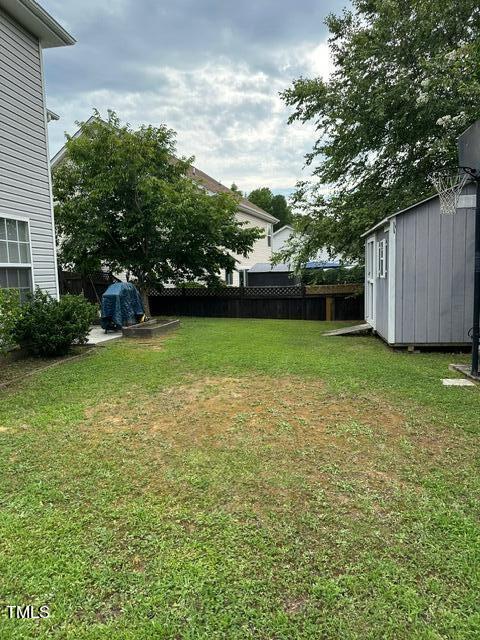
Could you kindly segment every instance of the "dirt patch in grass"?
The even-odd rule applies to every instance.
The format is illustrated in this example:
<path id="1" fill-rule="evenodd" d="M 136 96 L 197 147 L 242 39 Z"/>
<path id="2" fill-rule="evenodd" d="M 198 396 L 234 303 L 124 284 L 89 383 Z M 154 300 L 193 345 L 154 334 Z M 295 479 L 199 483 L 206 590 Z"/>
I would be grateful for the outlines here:
<path id="1" fill-rule="evenodd" d="M 249 510 L 260 515 L 272 511 L 295 513 L 319 509 L 323 499 L 350 519 L 364 518 L 365 513 L 376 513 L 381 522 L 399 496 L 405 492 L 421 496 L 423 479 L 430 469 L 464 456 L 464 446 L 442 428 L 422 422 L 412 406 L 401 411 L 379 396 L 335 394 L 321 381 L 291 376 L 278 378 L 255 376 L 247 377 L 206 377 L 189 381 L 148 395 L 137 389 L 89 410 L 82 429 L 88 430 L 87 442 L 103 448 L 128 446 L 128 455 L 144 463 L 148 460 L 141 490 L 165 495 L 183 493 L 186 500 L 201 495 L 215 496 L 215 505 L 241 519 Z"/>
<path id="2" fill-rule="evenodd" d="M 331 395 L 321 381 L 307 381 L 290 376 L 276 379 L 268 377 L 243 378 L 223 377 L 194 380 L 186 384 L 168 388 L 148 397 L 142 397 L 133 392 L 88 410 L 86 415 L 90 427 L 93 423 L 98 431 L 115 432 L 119 430 L 161 432 L 163 436 L 178 442 L 201 443 L 207 439 L 213 444 L 212 439 L 221 438 L 226 434 L 248 434 L 258 437 L 272 435 L 315 442 L 367 439 L 404 434 L 405 416 L 382 402 L 369 398 Z"/>

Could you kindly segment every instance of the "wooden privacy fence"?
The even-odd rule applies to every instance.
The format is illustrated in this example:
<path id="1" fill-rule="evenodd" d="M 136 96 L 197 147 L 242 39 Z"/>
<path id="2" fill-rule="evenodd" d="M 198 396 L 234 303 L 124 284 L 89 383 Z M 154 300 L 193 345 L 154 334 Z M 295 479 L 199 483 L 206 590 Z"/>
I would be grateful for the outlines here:
<path id="1" fill-rule="evenodd" d="M 93 304 L 99 303 L 103 294 L 109 285 L 120 280 L 106 273 L 101 272 L 88 276 L 83 276 L 78 273 L 68 272 L 59 270 L 59 286 L 61 295 L 68 294 L 78 295 L 82 294 Z"/>
<path id="2" fill-rule="evenodd" d="M 185 287 L 164 289 L 150 293 L 150 308 L 152 315 L 170 315 L 216 317 L 288 319 L 321 320 L 360 320 L 364 318 L 363 285 L 350 284 L 346 285 L 241 287 L 225 287 L 213 289 Z"/>

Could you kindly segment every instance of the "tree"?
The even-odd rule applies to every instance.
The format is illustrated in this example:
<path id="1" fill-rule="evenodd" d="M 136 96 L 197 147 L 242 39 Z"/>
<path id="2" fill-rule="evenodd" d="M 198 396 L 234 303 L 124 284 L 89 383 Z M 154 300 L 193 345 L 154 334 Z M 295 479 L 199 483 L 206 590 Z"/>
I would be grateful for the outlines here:
<path id="1" fill-rule="evenodd" d="M 270 188 L 266 187 L 263 187 L 252 190 L 248 196 L 248 200 L 264 210 L 269 213 L 271 213 L 271 209 L 273 194 Z"/>
<path id="2" fill-rule="evenodd" d="M 292 220 L 292 213 L 286 199 L 283 195 L 279 194 L 274 196 L 271 201 L 271 206 L 270 213 L 280 221 L 275 224 L 275 229 L 279 229 L 285 225 L 291 224 Z"/>
<path id="3" fill-rule="evenodd" d="M 114 272 L 129 271 L 134 277 L 148 306 L 147 290 L 151 286 L 159 286 L 168 281 L 202 281 L 208 284 L 218 283 L 220 270 L 234 270 L 235 261 L 230 252 L 246 256 L 262 233 L 259 229 L 247 227 L 236 219 L 237 199 L 229 194 L 209 195 L 187 176 L 191 160 L 175 158 L 174 131 L 165 127 L 142 126 L 138 131 L 122 125 L 114 112 L 110 112 L 107 123 L 98 117 L 88 123 L 81 124 L 82 136 L 68 137 L 66 161 L 55 170 L 53 183 L 57 232 L 60 239 L 60 260 L 63 265 L 76 267 L 87 273 L 104 266 Z"/>
<path id="4" fill-rule="evenodd" d="M 285 197 L 282 195 L 274 195 L 269 187 L 262 187 L 254 190 L 248 195 L 248 200 L 260 207 L 268 213 L 269 213 L 280 220 L 275 226 L 276 229 L 280 228 L 286 224 L 290 223 L 292 219 L 292 214 Z"/>
<path id="5" fill-rule="evenodd" d="M 236 183 L 232 183 L 230 190 L 241 197 L 242 197 L 243 194 L 242 193 L 238 186 L 237 187 Z"/>
<path id="6" fill-rule="evenodd" d="M 480 115 L 480 8 L 477 0 L 445 0 L 440 3 L 429 0 L 353 0 L 353 10 L 344 12 L 341 16 L 330 15 L 326 21 L 330 31 L 329 42 L 334 71 L 328 80 L 301 78 L 282 94 L 286 104 L 294 109 L 289 121 L 314 122 L 320 135 L 306 161 L 313 169 L 312 180 L 299 184 L 293 200 L 297 210 L 308 217 L 298 216 L 297 225 L 306 242 L 299 260 L 305 258 L 307 247 L 313 252 L 326 244 L 332 251 L 354 259 L 364 254 L 360 234 L 387 215 L 431 194 L 433 190 L 426 177 L 434 169 L 456 167 L 456 136 Z"/>

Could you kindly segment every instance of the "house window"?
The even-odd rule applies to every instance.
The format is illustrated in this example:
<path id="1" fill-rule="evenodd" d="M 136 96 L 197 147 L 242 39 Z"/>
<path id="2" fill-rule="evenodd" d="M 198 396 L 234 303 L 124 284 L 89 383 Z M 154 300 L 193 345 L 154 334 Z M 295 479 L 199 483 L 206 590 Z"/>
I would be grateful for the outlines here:
<path id="1" fill-rule="evenodd" d="M 377 247 L 377 278 L 385 278 L 387 273 L 387 243 L 385 239 L 379 241 Z"/>
<path id="2" fill-rule="evenodd" d="M 22 299 L 32 290 L 32 271 L 29 230 L 27 221 L 0 217 L 0 288 L 10 288 L 19 289 Z"/>
<path id="3" fill-rule="evenodd" d="M 273 227 L 273 225 L 268 225 L 267 232 L 267 241 L 268 247 L 271 247 L 272 245 Z"/>
<path id="4" fill-rule="evenodd" d="M 231 271 L 226 271 L 225 276 L 225 281 L 227 286 L 232 286 L 233 284 L 233 272 Z"/>
<path id="5" fill-rule="evenodd" d="M 239 270 L 239 282 L 240 286 L 248 286 L 248 270 L 246 269 L 241 269 L 243 270 Z"/>

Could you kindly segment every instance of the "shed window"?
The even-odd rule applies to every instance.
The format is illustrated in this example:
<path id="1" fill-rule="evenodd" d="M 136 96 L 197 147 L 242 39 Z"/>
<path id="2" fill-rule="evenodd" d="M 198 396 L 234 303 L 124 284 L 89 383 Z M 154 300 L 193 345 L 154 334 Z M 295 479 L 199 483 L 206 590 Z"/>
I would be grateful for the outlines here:
<path id="1" fill-rule="evenodd" d="M 11 288 L 19 290 L 22 298 L 32 290 L 32 274 L 30 240 L 28 224 L 26 221 L 9 218 L 0 217 L 0 288 Z"/>
<path id="2" fill-rule="evenodd" d="M 385 278 L 387 274 L 387 242 L 384 238 L 383 240 L 379 241 L 377 245 L 377 278 Z"/>

